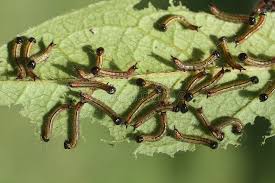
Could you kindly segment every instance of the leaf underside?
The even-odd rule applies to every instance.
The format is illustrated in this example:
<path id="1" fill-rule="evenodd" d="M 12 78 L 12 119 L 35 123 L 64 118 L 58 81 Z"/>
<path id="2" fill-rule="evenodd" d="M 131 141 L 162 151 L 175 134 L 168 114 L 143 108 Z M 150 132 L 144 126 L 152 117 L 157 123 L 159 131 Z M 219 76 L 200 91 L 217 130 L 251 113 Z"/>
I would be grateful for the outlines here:
<path id="1" fill-rule="evenodd" d="M 95 59 L 89 50 L 91 47 L 94 51 L 97 47 L 105 47 L 105 57 L 104 68 L 109 68 L 121 70 L 126 70 L 137 61 L 139 68 L 134 78 L 140 77 L 162 83 L 171 89 L 171 101 L 173 101 L 181 84 L 191 73 L 177 71 L 170 60 L 170 54 L 184 60 L 197 60 L 206 58 L 216 48 L 216 39 L 222 36 L 232 37 L 240 30 L 241 25 L 221 21 L 212 15 L 203 12 L 195 13 L 183 7 L 171 7 L 166 11 L 157 10 L 151 6 L 143 10 L 135 11 L 132 6 L 138 2 L 134 0 L 126 0 L 122 3 L 118 0 L 110 1 L 103 1 L 93 4 L 88 7 L 66 15 L 54 18 L 19 35 L 28 37 L 33 36 L 38 40 L 39 46 L 48 45 L 53 39 L 57 46 L 50 57 L 48 62 L 38 65 L 35 71 L 42 79 L 34 82 L 29 80 L 17 81 L 13 62 L 8 56 L 7 44 L 0 47 L 0 105 L 7 106 L 21 105 L 23 109 L 19 112 L 25 117 L 29 118 L 31 123 L 37 127 L 37 133 L 40 133 L 40 127 L 46 114 L 59 102 L 65 102 L 68 95 L 73 92 L 65 85 L 70 80 L 75 79 L 74 66 L 80 66 L 88 70 L 95 63 Z M 275 96 L 266 102 L 260 103 L 257 96 L 266 83 L 274 74 L 272 70 L 249 67 L 243 74 L 250 76 L 255 75 L 259 77 L 260 83 L 243 90 L 228 92 L 218 96 L 207 98 L 201 94 L 190 104 L 195 107 L 203 107 L 206 114 L 210 121 L 223 116 L 233 116 L 241 119 L 244 124 L 252 123 L 257 115 L 263 116 L 271 121 L 272 135 L 275 123 L 275 114 L 272 110 L 274 104 Z M 241 52 L 247 52 L 259 57 L 272 57 L 275 50 L 275 14 L 269 13 L 264 27 L 243 44 L 235 48 L 233 43 L 229 45 L 231 53 L 236 56 Z M 103 101 L 120 114 L 125 114 L 136 100 L 142 91 L 130 81 L 121 79 L 101 78 L 103 82 L 113 84 L 118 90 L 113 96 L 101 91 L 95 91 L 95 97 Z M 140 144 L 135 151 L 135 153 L 150 155 L 157 153 L 164 153 L 172 156 L 179 151 L 195 151 L 195 145 L 177 141 L 168 136 L 157 142 Z M 110 119 L 87 104 L 81 112 L 81 119 L 88 118 L 92 123 L 97 122 L 107 127 L 115 142 L 130 141 L 127 134 L 131 133 L 133 129 L 114 125 Z M 203 136 L 207 135 L 193 114 L 189 112 L 185 114 L 177 113 L 168 113 L 169 126 L 172 130 L 174 125 L 183 133 Z M 175 23 L 170 26 L 167 32 L 161 32 L 154 28 L 154 23 L 165 14 L 176 14 L 185 16 L 189 21 L 202 27 L 198 32 L 185 29 L 180 25 Z M 65 113 L 59 116 L 53 130 L 54 135 L 66 135 L 66 126 L 67 114 Z M 225 129 L 226 136 L 220 145 L 223 149 L 229 144 L 238 145 L 238 136 L 232 135 L 229 127 Z M 139 130 L 146 133 L 154 131 L 157 119 L 153 118 L 143 125 Z M 239 71 L 234 71 L 225 75 L 221 83 L 239 78 Z M 214 74 L 221 68 L 212 68 L 209 72 Z M 37 45 L 33 51 L 33 54 L 41 49 Z M 89 31 L 92 27 L 94 34 Z M 219 62 L 224 63 L 223 58 Z"/>

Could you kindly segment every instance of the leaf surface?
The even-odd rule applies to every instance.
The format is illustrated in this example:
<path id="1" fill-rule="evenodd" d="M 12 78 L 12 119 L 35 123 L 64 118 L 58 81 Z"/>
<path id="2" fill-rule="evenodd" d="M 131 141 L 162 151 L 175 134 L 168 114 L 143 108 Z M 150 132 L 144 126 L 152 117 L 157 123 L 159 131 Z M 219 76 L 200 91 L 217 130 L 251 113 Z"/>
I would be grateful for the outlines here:
<path id="1" fill-rule="evenodd" d="M 90 47 L 94 50 L 98 47 L 105 47 L 105 57 L 104 68 L 109 68 L 121 70 L 127 70 L 132 64 L 139 63 L 136 78 L 140 77 L 162 83 L 171 89 L 171 102 L 177 94 L 176 91 L 181 87 L 182 83 L 191 73 L 177 71 L 170 59 L 170 54 L 184 60 L 197 60 L 206 58 L 216 47 L 217 38 L 223 36 L 232 37 L 240 30 L 240 25 L 226 22 L 216 19 L 213 15 L 202 12 L 194 13 L 183 7 L 170 7 L 167 11 L 157 10 L 152 6 L 143 10 L 137 11 L 132 7 L 138 2 L 134 0 L 110 0 L 95 3 L 86 8 L 50 20 L 21 34 L 28 37 L 33 36 L 38 40 L 40 46 L 47 45 L 53 40 L 57 45 L 47 63 L 38 65 L 35 71 L 40 77 L 41 81 L 19 81 L 15 79 L 14 65 L 9 56 L 7 45 L 3 45 L 0 49 L 0 105 L 7 106 L 21 105 L 23 110 L 19 111 L 24 117 L 28 117 L 33 125 L 37 127 L 37 132 L 40 132 L 40 127 L 46 114 L 59 102 L 64 102 L 67 96 L 71 91 L 66 84 L 69 80 L 75 79 L 74 66 L 82 66 L 88 70 L 96 61 L 90 51 Z M 273 71 L 250 67 L 243 74 L 250 76 L 255 75 L 259 77 L 260 83 L 244 90 L 228 92 L 218 96 L 207 98 L 203 95 L 198 96 L 191 105 L 195 107 L 203 107 L 207 116 L 211 120 L 224 116 L 232 116 L 240 118 L 245 124 L 253 122 L 257 115 L 263 116 L 270 120 L 274 130 L 275 115 L 272 111 L 275 97 L 270 98 L 267 102 L 260 103 L 257 96 L 268 80 L 275 76 Z M 264 27 L 243 44 L 235 48 L 234 44 L 230 44 L 230 50 L 235 57 L 241 52 L 246 52 L 263 57 L 272 57 L 275 51 L 275 14 L 269 13 Z M 131 105 L 142 92 L 128 80 L 104 78 L 102 82 L 114 84 L 117 89 L 116 95 L 109 95 L 101 91 L 96 91 L 95 97 L 103 101 L 120 114 L 125 114 Z M 134 152 L 149 155 L 156 153 L 164 153 L 172 156 L 179 151 L 195 150 L 195 145 L 176 141 L 172 138 L 167 136 L 158 142 L 140 144 Z M 88 118 L 92 123 L 97 122 L 107 127 L 115 142 L 130 141 L 127 134 L 131 133 L 132 129 L 114 125 L 110 119 L 87 104 L 81 112 L 81 119 Z M 169 128 L 173 128 L 174 124 L 182 133 L 197 135 L 207 135 L 193 114 L 189 112 L 185 114 L 177 113 L 168 113 Z M 154 28 L 155 22 L 165 14 L 176 14 L 185 16 L 189 21 L 203 27 L 197 32 L 185 29 L 177 23 L 173 23 L 165 33 Z M 62 114 L 54 125 L 54 135 L 66 135 L 66 126 L 67 114 Z M 229 144 L 238 145 L 238 136 L 231 135 L 229 126 L 225 131 L 226 136 L 220 147 L 224 148 Z M 151 119 L 139 129 L 147 133 L 154 131 L 156 124 L 156 119 Z M 239 78 L 239 72 L 233 71 L 223 78 L 222 83 Z M 210 69 L 211 74 L 217 72 L 220 68 Z M 37 45 L 33 51 L 33 54 L 41 49 Z M 89 31 L 92 27 L 94 34 Z"/>

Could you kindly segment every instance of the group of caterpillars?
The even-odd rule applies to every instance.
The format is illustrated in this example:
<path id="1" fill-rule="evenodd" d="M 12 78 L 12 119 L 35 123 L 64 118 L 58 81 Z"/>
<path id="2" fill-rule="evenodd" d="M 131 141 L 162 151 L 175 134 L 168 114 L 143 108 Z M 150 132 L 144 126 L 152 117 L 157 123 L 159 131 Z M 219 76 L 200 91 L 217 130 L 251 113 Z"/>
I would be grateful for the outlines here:
<path id="1" fill-rule="evenodd" d="M 33 55 L 31 55 L 31 50 L 35 43 L 36 43 L 36 39 L 32 37 L 27 40 L 24 40 L 24 37 L 17 37 L 14 41 L 13 45 L 12 46 L 12 55 L 15 60 L 17 67 L 17 79 L 23 79 L 27 76 L 31 77 L 34 81 L 35 80 L 40 78 L 32 71 L 35 69 L 36 65 L 37 64 L 41 63 L 47 60 L 51 51 L 56 45 L 52 42 L 48 45 L 46 49 L 40 52 Z"/>
<path id="2" fill-rule="evenodd" d="M 266 11 L 274 11 L 274 7 L 275 1 L 269 0 L 265 0 L 260 2 L 253 12 L 249 15 L 242 15 L 230 14 L 222 11 L 218 9 L 218 7 L 211 3 L 209 6 L 211 13 L 215 15 L 219 19 L 230 22 L 247 24 L 248 26 L 247 30 L 243 34 L 236 36 L 235 41 L 236 46 L 243 43 L 263 26 L 265 22 L 266 16 Z M 171 55 L 171 58 L 178 70 L 185 71 L 201 71 L 206 69 L 210 65 L 220 58 L 221 54 L 217 49 L 208 57 L 204 60 L 192 63 L 183 62 L 177 58 Z M 247 66 L 251 66 L 267 68 L 273 67 L 275 64 L 275 58 L 273 58 L 266 60 L 261 59 L 252 57 L 245 53 L 241 53 L 237 56 L 240 62 Z M 233 56 L 231 54 L 228 47 L 228 39 L 224 36 L 219 39 L 219 41 L 217 45 L 221 50 L 227 64 L 233 69 L 240 70 L 246 70 L 241 64 L 237 63 Z M 173 22 L 178 22 L 184 26 L 189 29 L 198 31 L 201 26 L 196 26 L 186 20 L 184 16 L 178 15 L 170 15 L 165 17 L 159 26 L 162 31 L 167 31 L 169 25 Z M 275 81 L 271 81 L 265 92 L 259 95 L 259 100 L 262 102 L 267 100 L 270 95 L 274 92 L 275 88 Z M 186 95 L 184 99 L 188 101 L 192 99 L 192 94 L 196 94 L 198 92 L 198 88 Z M 211 96 L 220 92 L 221 91 L 219 88 L 208 91 L 207 96 Z M 231 88 L 235 85 L 234 83 L 229 86 L 223 86 L 226 88 Z M 217 77 L 221 76 L 219 72 L 216 76 Z"/>
<path id="3" fill-rule="evenodd" d="M 136 134 L 135 139 L 138 143 L 145 142 L 154 142 L 160 140 L 165 135 L 168 128 L 167 112 L 179 112 L 186 113 L 189 109 L 189 105 L 185 103 L 182 106 L 177 103 L 169 103 L 169 89 L 162 84 L 138 78 L 136 81 L 137 86 L 147 89 L 149 93 L 138 100 L 125 117 L 120 116 L 108 106 L 99 100 L 91 96 L 92 93 L 80 93 L 81 99 L 76 105 L 70 104 L 63 104 L 57 107 L 49 114 L 48 119 L 44 124 L 42 131 L 42 139 L 46 142 L 48 142 L 51 134 L 54 120 L 59 113 L 67 109 L 73 110 L 73 113 L 71 125 L 71 132 L 69 138 L 64 143 L 65 149 L 70 149 L 76 147 L 79 136 L 79 114 L 82 107 L 85 103 L 88 103 L 102 111 L 111 118 L 116 125 L 124 125 L 128 126 L 130 125 L 135 129 L 139 128 L 142 125 L 157 114 L 160 116 L 160 121 L 159 130 L 154 135 Z M 228 117 L 223 121 L 213 126 L 207 119 L 203 113 L 202 108 L 196 109 L 196 115 L 206 129 L 207 128 L 217 140 L 223 140 L 224 136 L 223 128 L 229 125 L 232 125 L 232 133 L 239 134 L 242 132 L 243 126 L 239 119 Z M 80 80 L 70 82 L 69 87 L 88 87 L 93 90 L 100 89 L 105 91 L 109 94 L 114 94 L 116 90 L 114 86 L 107 84 L 105 84 L 95 80 L 97 78 L 87 79 L 82 77 Z M 211 139 L 193 135 L 187 135 L 180 132 L 175 127 L 173 131 L 174 132 L 173 137 L 178 140 L 191 143 L 207 145 L 212 148 L 217 148 L 218 144 L 216 141 Z M 138 115 L 138 114 L 146 105 L 155 100 L 157 101 L 151 109 L 144 114 Z M 188 89 L 182 90 L 186 92 L 194 88 L 199 79 L 192 79 L 188 84 Z M 205 84 L 203 88 L 207 88 L 221 78 L 221 76 L 215 76 L 212 80 Z M 99 62 L 104 54 L 99 54 L 99 50 L 103 48 L 98 48 L 97 51 L 96 67 L 101 68 Z M 241 83 L 238 80 L 238 84 L 243 86 L 247 84 L 253 83 L 254 79 L 251 79 Z M 202 78 L 207 74 L 203 71 L 196 75 L 194 78 Z M 115 72 L 120 74 L 116 75 L 117 78 L 121 78 L 123 72 Z M 216 75 L 222 75 L 226 71 L 223 69 Z M 129 77 L 129 75 L 123 77 Z"/>
<path id="4" fill-rule="evenodd" d="M 51 134 L 54 120 L 57 115 L 61 112 L 65 110 L 73 109 L 73 114 L 71 124 L 71 131 L 68 138 L 64 143 L 64 149 L 71 149 L 76 147 L 79 137 L 80 126 L 79 116 L 81 110 L 84 104 L 87 103 L 93 106 L 103 112 L 111 118 L 114 124 L 118 125 L 125 124 L 125 120 L 119 116 L 116 112 L 107 105 L 101 101 L 91 96 L 95 90 L 104 90 L 109 94 L 113 94 L 116 92 L 116 88 L 112 85 L 103 83 L 95 79 L 97 78 L 104 77 L 108 77 L 120 79 L 123 78 L 127 79 L 132 76 L 137 68 L 137 64 L 135 64 L 126 71 L 115 71 L 102 68 L 104 52 L 104 48 L 100 47 L 96 51 L 96 66 L 91 68 L 90 73 L 78 68 L 76 70 L 79 76 L 79 80 L 72 81 L 68 83 L 69 87 L 76 88 L 88 88 L 91 90 L 87 93 L 80 92 L 80 96 L 81 100 L 75 104 L 62 104 L 58 106 L 49 114 L 48 119 L 43 124 L 41 136 L 44 142 L 48 142 Z"/>
<path id="5" fill-rule="evenodd" d="M 79 114 L 84 104 L 88 103 L 108 115 L 116 125 L 132 126 L 134 130 L 138 128 L 151 118 L 157 115 L 160 117 L 159 124 L 159 128 L 155 134 L 144 134 L 136 133 L 135 138 L 136 142 L 154 142 L 159 140 L 168 132 L 168 112 L 179 112 L 186 113 L 191 109 L 204 128 L 208 130 L 213 138 L 208 138 L 195 135 L 185 134 L 181 132 L 174 126 L 173 133 L 169 134 L 177 140 L 189 143 L 200 144 L 208 146 L 213 149 L 218 147 L 218 141 L 223 140 L 225 135 L 223 129 L 228 126 L 232 125 L 232 133 L 237 134 L 241 134 L 243 129 L 243 124 L 239 119 L 231 117 L 226 117 L 217 124 L 210 123 L 203 112 L 203 107 L 195 109 L 188 103 L 198 94 L 205 94 L 209 97 L 220 94 L 224 92 L 247 87 L 260 81 L 255 75 L 247 79 L 237 80 L 220 85 L 216 84 L 221 80 L 225 73 L 230 72 L 230 69 L 222 69 L 209 79 L 207 79 L 209 74 L 205 71 L 208 66 L 220 58 L 221 54 L 218 50 L 213 51 L 211 55 L 204 60 L 193 63 L 184 63 L 172 55 L 172 60 L 179 71 L 194 71 L 198 73 L 193 75 L 184 88 L 181 89 L 179 97 L 172 104 L 170 101 L 170 92 L 168 88 L 162 84 L 150 81 L 140 78 L 136 78 L 136 85 L 149 91 L 148 95 L 141 97 L 125 117 L 119 115 L 107 105 L 101 101 L 91 96 L 96 89 L 103 90 L 109 94 L 113 94 L 117 91 L 113 85 L 102 83 L 100 77 L 107 77 L 123 79 L 128 79 L 133 76 L 137 67 L 137 63 L 133 65 L 126 71 L 115 71 L 102 68 L 104 57 L 104 48 L 100 47 L 96 50 L 96 66 L 92 68 L 87 72 L 77 67 L 76 70 L 80 79 L 68 83 L 69 87 L 76 88 L 84 87 L 90 88 L 90 92 L 86 93 L 80 92 L 80 101 L 75 104 L 73 102 L 66 104 L 62 104 L 54 108 L 49 114 L 48 118 L 43 124 L 41 135 L 43 141 L 48 142 L 51 135 L 54 121 L 59 114 L 65 110 L 72 110 L 72 120 L 70 124 L 71 131 L 68 138 L 64 143 L 64 149 L 70 149 L 76 147 L 79 137 Z M 31 56 L 30 51 L 32 47 L 36 42 L 35 38 L 29 38 L 24 46 L 25 41 L 23 37 L 17 37 L 14 42 L 12 52 L 14 58 L 17 65 L 17 79 L 23 79 L 28 75 L 34 80 L 39 78 L 33 71 L 38 63 L 46 61 L 55 45 L 52 41 L 45 50 Z M 249 25 L 248 29 L 243 35 L 239 36 L 235 39 L 236 46 L 242 43 L 263 26 L 266 16 L 265 11 L 270 5 L 269 1 L 263 1 L 251 15 L 235 15 L 226 13 L 219 10 L 215 5 L 211 4 L 210 7 L 211 12 L 219 19 L 236 23 L 244 23 Z M 221 49 L 227 64 L 234 69 L 242 71 L 246 69 L 243 66 L 237 63 L 229 51 L 226 37 L 220 37 L 218 45 Z M 200 26 L 197 26 L 190 23 L 182 16 L 176 15 L 168 15 L 160 24 L 160 28 L 164 31 L 168 30 L 168 25 L 175 21 L 179 22 L 183 25 L 192 30 L 199 31 Z M 269 67 L 273 66 L 275 62 L 275 58 L 267 61 L 253 58 L 244 53 L 240 53 L 238 57 L 245 65 L 260 67 Z M 275 90 L 275 82 L 272 82 L 265 92 L 259 95 L 260 102 L 268 99 Z M 140 112 L 148 104 L 155 100 L 153 107 L 144 114 Z"/>
<path id="6" fill-rule="evenodd" d="M 157 114 L 160 116 L 159 124 L 159 128 L 156 133 L 152 135 L 142 134 L 137 134 L 135 139 L 138 143 L 145 142 L 154 142 L 159 140 L 166 134 L 168 127 L 167 112 L 180 112 L 185 113 L 189 111 L 190 105 L 184 102 L 180 104 L 176 102 L 172 103 L 169 102 L 169 89 L 161 84 L 154 82 L 145 80 L 141 78 L 136 79 L 136 84 L 141 87 L 151 90 L 146 96 L 139 100 L 126 117 L 125 123 L 127 126 L 131 124 L 135 130 Z M 222 121 L 215 125 L 211 124 L 205 116 L 201 107 L 194 111 L 197 117 L 203 126 L 211 133 L 213 137 L 220 141 L 224 139 L 224 135 L 223 128 L 230 125 L 232 126 L 232 131 L 234 134 L 238 134 L 242 133 L 243 125 L 240 120 L 236 118 L 228 117 Z M 189 143 L 200 144 L 208 146 L 213 149 L 218 148 L 218 142 L 210 138 L 201 137 L 196 135 L 182 134 L 174 125 L 173 133 L 170 135 L 177 140 Z M 133 119 L 133 116 L 152 100 L 158 98 L 157 103 L 154 104 L 150 110 L 147 110 L 145 114 L 140 115 Z M 187 85 L 188 89 L 186 88 L 182 90 L 183 93 L 194 87 L 196 79 L 192 79 Z M 196 77 L 200 77 L 205 74 L 200 72 Z M 211 80 L 208 84 L 209 85 L 213 84 Z"/>

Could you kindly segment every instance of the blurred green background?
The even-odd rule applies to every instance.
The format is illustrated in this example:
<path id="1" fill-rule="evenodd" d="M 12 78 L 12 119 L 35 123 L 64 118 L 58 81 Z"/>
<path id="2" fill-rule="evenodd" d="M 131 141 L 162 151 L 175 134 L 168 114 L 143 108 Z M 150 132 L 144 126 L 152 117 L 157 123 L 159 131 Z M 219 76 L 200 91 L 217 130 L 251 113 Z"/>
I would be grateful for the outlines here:
<path id="1" fill-rule="evenodd" d="M 273 183 L 275 179 L 274 169 L 275 160 L 273 156 L 275 151 L 275 138 L 268 139 L 265 145 L 261 147 L 262 137 L 268 132 L 269 122 L 262 117 L 255 118 L 255 126 L 248 126 L 242 140 L 242 146 L 238 148 L 230 147 L 226 150 L 211 150 L 205 147 L 198 147 L 198 151 L 185 153 L 181 152 L 176 154 L 174 159 L 161 154 L 152 157 L 140 156 L 136 160 L 132 154 L 136 143 L 118 145 L 114 147 L 101 142 L 100 139 L 109 139 L 108 130 L 97 124 L 90 125 L 88 121 L 81 121 L 82 134 L 86 138 L 81 140 L 77 148 L 71 151 L 64 151 L 63 146 L 64 136 L 60 136 L 54 139 L 48 144 L 40 142 L 40 138 L 33 133 L 37 130 L 28 123 L 28 119 L 22 118 L 18 113 L 20 106 L 13 106 L 12 108 L 0 107 L 0 114 L 2 118 L 0 125 L 0 182 L 26 182 L 33 183 L 64 182 L 68 183 L 79 182 L 125 182 L 138 183 L 142 182 L 159 183 L 180 181 L 181 182 L 193 182 L 252 183 L 256 182 Z M 59 15 L 69 12 L 73 9 L 78 9 L 91 3 L 91 0 L 68 1 L 64 0 L 1 0 L 0 13 L 1 30 L 0 39 L 1 44 L 8 42 L 19 33 L 42 22 Z M 253 6 L 253 0 L 246 0 L 241 2 L 235 1 L 213 1 L 223 7 L 226 11 L 247 13 Z M 206 10 L 208 2 L 199 0 L 176 0 L 175 2 L 181 1 L 194 11 Z M 138 11 L 148 5 L 149 0 L 143 0 L 133 6 Z M 167 1 L 160 2 L 155 0 L 151 0 L 153 4 L 161 9 L 167 8 Z"/>

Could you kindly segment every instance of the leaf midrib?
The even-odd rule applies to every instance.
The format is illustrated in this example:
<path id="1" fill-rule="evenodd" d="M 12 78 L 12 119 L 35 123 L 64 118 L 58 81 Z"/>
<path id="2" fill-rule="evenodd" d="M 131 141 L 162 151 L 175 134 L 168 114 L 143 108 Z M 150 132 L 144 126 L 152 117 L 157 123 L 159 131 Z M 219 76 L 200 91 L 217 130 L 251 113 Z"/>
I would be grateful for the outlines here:
<path id="1" fill-rule="evenodd" d="M 142 78 L 158 76 L 169 76 L 173 77 L 173 75 L 177 75 L 182 74 L 183 76 L 186 75 L 190 75 L 190 72 L 176 71 L 170 71 L 166 72 L 156 72 L 141 74 L 137 74 L 128 79 L 120 79 L 107 77 L 101 78 L 102 77 L 97 77 L 94 79 L 102 81 L 109 80 L 130 80 L 132 79 L 141 77 Z M 49 79 L 44 79 L 35 81 L 29 80 L 18 80 L 14 79 L 15 77 L 11 79 L 13 80 L 8 80 L 0 79 L 0 82 L 17 82 L 36 83 L 46 83 L 63 82 L 65 83 L 70 81 L 80 79 L 78 78 L 67 78 Z M 262 71 L 262 70 L 266 71 L 268 69 L 266 68 L 260 68 L 252 66 L 248 66 L 250 67 L 245 67 L 246 69 L 246 71 Z M 209 73 L 215 73 L 219 71 L 222 67 L 217 67 L 213 68 L 209 68 Z M 231 70 L 231 73 L 243 73 L 238 70 Z M 225 69 L 231 69 L 231 67 L 223 67 Z M 271 69 L 269 70 L 273 70 L 275 69 Z"/>

